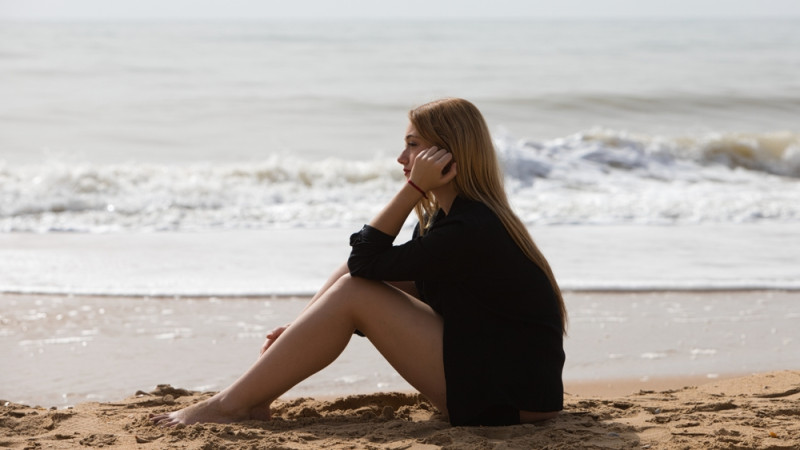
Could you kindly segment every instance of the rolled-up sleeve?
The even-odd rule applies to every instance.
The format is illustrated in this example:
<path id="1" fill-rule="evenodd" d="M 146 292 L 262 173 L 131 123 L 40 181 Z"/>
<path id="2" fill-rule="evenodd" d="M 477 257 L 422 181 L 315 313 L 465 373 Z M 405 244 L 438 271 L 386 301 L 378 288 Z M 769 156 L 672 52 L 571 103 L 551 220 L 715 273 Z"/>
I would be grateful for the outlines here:
<path id="1" fill-rule="evenodd" d="M 370 268 L 373 264 L 376 257 L 392 247 L 395 238 L 369 225 L 364 225 L 362 229 L 350 236 L 351 253 L 348 259 L 348 265 L 351 275 L 368 278 L 372 278 Z"/>
<path id="2" fill-rule="evenodd" d="M 364 244 L 370 244 L 377 245 L 380 247 L 384 247 L 391 246 L 395 238 L 369 225 L 364 225 L 362 229 L 350 236 L 350 245 L 355 248 L 357 245 Z"/>
<path id="3" fill-rule="evenodd" d="M 464 257 L 470 252 L 470 242 L 465 237 L 463 222 L 457 221 L 444 221 L 436 225 L 424 235 L 397 246 L 393 245 L 394 237 L 368 225 L 350 237 L 351 253 L 348 260 L 348 266 L 351 275 L 370 279 L 386 281 L 407 281 L 424 279 L 430 277 L 447 277 L 458 271 L 469 259 Z"/>

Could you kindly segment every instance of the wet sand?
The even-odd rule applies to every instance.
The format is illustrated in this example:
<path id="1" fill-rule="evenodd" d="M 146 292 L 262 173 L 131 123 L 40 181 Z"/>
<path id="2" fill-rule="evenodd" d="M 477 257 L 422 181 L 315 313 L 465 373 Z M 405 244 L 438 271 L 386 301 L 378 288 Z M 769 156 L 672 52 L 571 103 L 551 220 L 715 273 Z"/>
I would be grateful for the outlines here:
<path id="1" fill-rule="evenodd" d="M 16 403 L 61 408 L 82 403 L 116 401 L 138 390 L 151 391 L 159 382 L 198 391 L 218 391 L 234 381 L 255 359 L 267 330 L 292 320 L 306 304 L 307 298 L 260 297 L 254 298 L 167 298 L 0 294 L 0 352 L 13 370 L 0 370 L 0 398 Z M 570 318 L 569 334 L 564 343 L 567 357 L 563 375 L 568 392 L 591 396 L 623 396 L 643 390 L 673 389 L 758 372 L 800 369 L 800 353 L 795 350 L 800 338 L 800 291 L 659 292 L 643 291 L 639 292 L 565 292 Z M 412 388 L 393 370 L 365 338 L 353 338 L 344 353 L 333 364 L 289 391 L 283 398 L 311 397 L 319 399 L 378 392 L 412 392 Z"/>

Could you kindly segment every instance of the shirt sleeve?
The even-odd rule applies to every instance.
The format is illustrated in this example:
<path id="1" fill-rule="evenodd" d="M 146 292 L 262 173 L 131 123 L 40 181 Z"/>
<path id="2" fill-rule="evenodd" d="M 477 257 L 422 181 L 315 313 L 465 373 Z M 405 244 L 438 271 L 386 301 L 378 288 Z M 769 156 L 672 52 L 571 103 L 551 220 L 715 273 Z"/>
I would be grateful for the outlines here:
<path id="1" fill-rule="evenodd" d="M 401 245 L 393 245 L 394 237 L 366 224 L 360 231 L 351 236 L 350 243 L 352 248 L 348 264 L 351 275 L 370 279 L 386 281 L 404 281 L 449 278 L 461 272 L 463 268 L 467 267 L 470 260 L 470 241 L 466 239 L 465 224 L 458 220 L 444 220 L 439 222 L 424 234 Z"/>

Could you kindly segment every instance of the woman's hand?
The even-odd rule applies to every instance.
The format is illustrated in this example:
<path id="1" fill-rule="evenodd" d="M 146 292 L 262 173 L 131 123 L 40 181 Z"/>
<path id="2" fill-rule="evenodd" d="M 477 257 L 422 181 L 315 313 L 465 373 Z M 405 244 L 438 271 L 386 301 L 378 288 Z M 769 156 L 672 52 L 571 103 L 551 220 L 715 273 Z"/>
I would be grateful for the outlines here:
<path id="1" fill-rule="evenodd" d="M 390 236 L 396 236 L 410 213 L 419 202 L 420 192 L 426 197 L 425 192 L 442 187 L 454 179 L 457 173 L 455 164 L 452 160 L 452 155 L 445 150 L 441 150 L 436 147 L 430 147 L 419 152 L 413 159 L 408 181 L 368 225 Z M 452 162 L 450 170 L 445 170 L 446 166 Z"/>
<path id="2" fill-rule="evenodd" d="M 288 324 L 283 326 L 275 328 L 266 335 L 265 341 L 261 348 L 259 356 L 263 355 L 268 349 L 283 333 L 291 324 Z"/>
<path id="3" fill-rule="evenodd" d="M 423 150 L 418 153 L 414 160 L 409 178 L 412 182 L 426 192 L 444 185 L 451 181 L 456 175 L 456 163 L 452 159 L 452 154 L 444 149 L 440 149 L 434 146 Z M 448 164 L 450 165 L 447 171 L 443 173 Z"/>

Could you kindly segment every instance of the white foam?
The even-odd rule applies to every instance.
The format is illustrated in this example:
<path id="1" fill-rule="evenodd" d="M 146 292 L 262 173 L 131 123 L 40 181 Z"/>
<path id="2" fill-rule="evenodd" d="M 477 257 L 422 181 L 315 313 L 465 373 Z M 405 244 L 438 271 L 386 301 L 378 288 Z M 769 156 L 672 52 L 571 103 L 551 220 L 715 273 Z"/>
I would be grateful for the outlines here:
<path id="1" fill-rule="evenodd" d="M 317 161 L 274 155 L 262 161 L 249 163 L 164 165 L 150 164 L 108 165 L 51 161 L 37 165 L 15 166 L 0 163 L 0 231 L 59 231 L 104 232 L 124 230 L 149 231 L 179 231 L 221 229 L 256 229 L 276 227 L 328 227 L 367 222 L 396 191 L 403 179 L 400 166 L 389 156 L 361 162 L 332 158 Z M 500 136 L 495 143 L 507 174 L 507 187 L 512 202 L 525 224 L 661 224 L 784 221 L 800 221 L 800 136 L 790 133 L 750 135 L 734 134 L 672 139 L 656 136 L 636 136 L 620 131 L 596 129 L 553 140 L 537 142 Z"/>
<path id="2" fill-rule="evenodd" d="M 633 136 L 623 132 L 598 129 L 551 141 L 537 142 L 500 138 L 498 148 L 509 176 L 507 184 L 512 201 L 527 224 L 617 224 L 624 223 L 659 224 L 724 222 L 795 221 L 800 219 L 800 208 L 795 200 L 800 194 L 800 167 L 785 163 L 794 153 L 799 135 L 788 133 L 753 136 L 747 139 L 740 135 L 706 136 L 695 138 L 670 139 L 656 136 Z"/>
<path id="3" fill-rule="evenodd" d="M 667 357 L 667 354 L 662 352 L 645 352 L 640 355 L 640 358 L 645 359 L 663 359 Z"/>

